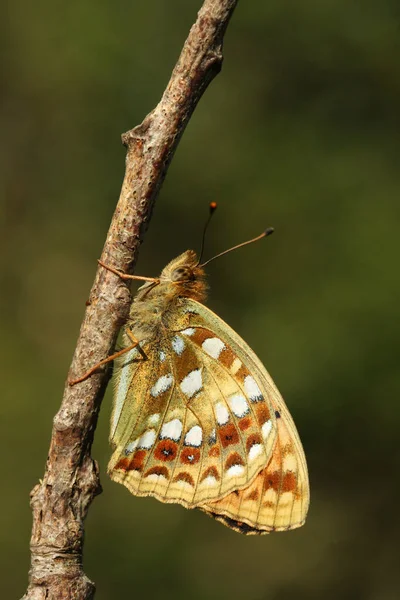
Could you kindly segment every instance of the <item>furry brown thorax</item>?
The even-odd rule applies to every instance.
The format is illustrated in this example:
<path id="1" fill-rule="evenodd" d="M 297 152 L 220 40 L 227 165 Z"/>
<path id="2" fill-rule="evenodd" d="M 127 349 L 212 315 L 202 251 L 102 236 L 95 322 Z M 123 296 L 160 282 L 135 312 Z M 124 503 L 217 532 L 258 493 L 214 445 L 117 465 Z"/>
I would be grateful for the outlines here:
<path id="1" fill-rule="evenodd" d="M 157 329 L 162 315 L 171 309 L 173 304 L 181 298 L 188 297 L 203 303 L 206 298 L 207 285 L 205 281 L 205 271 L 198 263 L 198 258 L 194 250 L 187 250 L 167 264 L 159 278 L 160 283 L 156 285 L 152 282 L 147 282 L 140 287 L 132 303 L 130 314 L 130 320 L 134 334 L 140 339 L 144 336 L 151 334 L 151 330 Z"/>

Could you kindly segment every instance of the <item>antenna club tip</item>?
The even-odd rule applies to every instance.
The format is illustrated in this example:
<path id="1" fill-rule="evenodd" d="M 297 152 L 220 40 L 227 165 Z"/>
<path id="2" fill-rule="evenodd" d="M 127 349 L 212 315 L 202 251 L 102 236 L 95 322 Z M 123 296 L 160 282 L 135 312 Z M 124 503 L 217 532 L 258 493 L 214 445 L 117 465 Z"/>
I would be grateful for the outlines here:
<path id="1" fill-rule="evenodd" d="M 270 235 L 275 231 L 273 227 L 269 227 L 264 231 L 264 235 L 266 236 Z"/>
<path id="2" fill-rule="evenodd" d="M 215 201 L 211 201 L 213 202 L 210 202 L 209 206 L 210 214 L 212 214 L 217 208 L 217 203 Z"/>

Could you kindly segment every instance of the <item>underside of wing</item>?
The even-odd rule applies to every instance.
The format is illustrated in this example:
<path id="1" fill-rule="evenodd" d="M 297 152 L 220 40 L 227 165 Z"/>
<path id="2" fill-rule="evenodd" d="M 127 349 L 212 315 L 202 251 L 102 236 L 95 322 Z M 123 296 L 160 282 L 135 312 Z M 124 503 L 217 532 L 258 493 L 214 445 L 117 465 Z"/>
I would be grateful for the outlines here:
<path id="1" fill-rule="evenodd" d="M 308 487 L 307 470 L 303 451 L 295 426 L 279 393 L 266 370 L 253 352 L 234 331 L 206 307 L 192 300 L 184 299 L 177 315 L 167 323 L 157 343 L 147 344 L 143 341 L 141 351 L 132 351 L 118 363 L 111 431 L 111 440 L 115 449 L 108 468 L 111 478 L 126 486 L 133 494 L 141 496 L 151 495 L 164 502 L 177 502 L 188 508 L 199 508 L 232 528 L 245 533 L 266 533 L 300 526 L 304 520 L 308 505 Z"/>
<path id="2" fill-rule="evenodd" d="M 249 535 L 265 534 L 275 531 L 283 531 L 293 529 L 303 525 L 307 514 L 309 503 L 309 493 L 308 478 L 303 451 L 297 445 L 290 432 L 294 425 L 289 416 L 282 414 L 277 420 L 277 428 L 278 432 L 272 456 L 268 466 L 261 470 L 254 481 L 246 488 L 232 493 L 215 502 L 207 504 L 200 508 L 214 518 L 225 525 L 239 532 Z"/>
<path id="3" fill-rule="evenodd" d="M 168 332 L 157 345 L 146 347 L 147 359 L 136 371 L 134 376 L 125 375 L 125 370 L 131 369 L 129 361 L 119 365 L 115 404 L 119 406 L 113 413 L 114 432 L 112 438 L 115 450 L 109 465 L 109 473 L 112 479 L 124 484 L 135 495 L 152 495 L 164 502 L 178 502 L 189 508 L 222 498 L 233 491 L 247 487 L 267 463 L 271 455 L 276 435 L 276 418 L 267 396 L 267 389 L 263 390 L 228 344 L 216 338 L 212 331 L 203 327 L 190 327 L 177 332 Z"/>
<path id="4" fill-rule="evenodd" d="M 244 534 L 266 534 L 272 531 L 282 531 L 297 528 L 304 524 L 309 506 L 309 486 L 307 466 L 303 448 L 294 422 L 282 398 L 265 368 L 247 344 L 216 315 L 201 305 L 193 301 L 188 301 L 186 308 L 191 324 L 199 326 L 205 322 L 210 323 L 214 334 L 223 338 L 229 332 L 230 346 L 235 357 L 226 360 L 227 367 L 235 371 L 239 381 L 245 382 L 250 370 L 269 402 L 269 411 L 275 415 L 276 437 L 267 461 L 254 480 L 247 486 L 241 489 L 237 489 L 214 502 L 203 503 L 199 508 L 227 526 Z M 237 371 L 239 357 L 243 362 Z"/>

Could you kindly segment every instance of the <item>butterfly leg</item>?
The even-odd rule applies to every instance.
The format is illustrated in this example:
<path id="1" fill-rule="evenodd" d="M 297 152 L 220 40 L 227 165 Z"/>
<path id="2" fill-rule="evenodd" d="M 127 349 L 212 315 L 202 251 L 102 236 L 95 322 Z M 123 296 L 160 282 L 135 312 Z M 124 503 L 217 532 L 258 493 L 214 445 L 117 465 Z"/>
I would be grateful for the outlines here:
<path id="1" fill-rule="evenodd" d="M 159 284 L 160 280 L 156 278 L 140 276 L 127 274 L 104 263 L 100 260 L 96 261 L 104 268 L 112 272 L 124 280 L 136 280 L 153 282 L 154 286 Z"/>
<path id="2" fill-rule="evenodd" d="M 71 387 L 87 379 L 96 371 L 102 366 L 112 361 L 122 355 L 128 352 L 134 348 L 139 344 L 139 341 L 135 338 L 130 330 L 126 328 L 126 333 L 131 340 L 132 344 L 113 354 L 102 360 L 91 368 L 82 376 L 74 380 L 68 382 Z"/>

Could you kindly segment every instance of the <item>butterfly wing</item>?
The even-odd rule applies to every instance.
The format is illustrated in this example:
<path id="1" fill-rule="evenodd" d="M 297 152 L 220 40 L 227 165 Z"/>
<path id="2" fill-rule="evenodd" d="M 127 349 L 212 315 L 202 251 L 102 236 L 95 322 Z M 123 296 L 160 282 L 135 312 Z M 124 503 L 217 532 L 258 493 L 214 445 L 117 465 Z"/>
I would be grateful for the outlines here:
<path id="1" fill-rule="evenodd" d="M 236 490 L 216 501 L 205 504 L 199 508 L 234 530 L 247 534 L 264 534 L 274 531 L 290 530 L 303 525 L 309 506 L 309 487 L 307 465 L 302 445 L 292 418 L 279 392 L 262 364 L 246 343 L 217 316 L 205 307 L 191 300 L 184 310 L 192 311 L 191 320 L 192 326 L 203 326 L 207 323 L 214 333 L 222 339 L 229 337 L 229 345 L 236 357 L 226 361 L 228 367 L 236 362 L 235 371 L 238 365 L 238 358 L 243 361 L 236 373 L 240 384 L 248 381 L 249 374 L 253 375 L 260 389 L 269 401 L 269 409 L 276 417 L 276 435 L 271 453 L 264 467 L 248 486 L 240 490 Z M 219 355 L 220 360 L 224 361 L 223 355 Z"/>
<path id="2" fill-rule="evenodd" d="M 307 514 L 309 503 L 309 489 L 307 469 L 303 450 L 297 439 L 293 434 L 295 426 L 287 409 L 280 404 L 275 407 L 280 416 L 277 420 L 277 436 L 271 459 L 267 467 L 261 470 L 254 481 L 246 488 L 229 494 L 218 501 L 204 505 L 201 509 L 220 522 L 237 531 L 246 534 L 266 534 L 272 531 L 280 531 L 293 529 L 303 525 Z"/>
<path id="3" fill-rule="evenodd" d="M 214 313 L 198 302 L 182 298 L 181 306 L 165 319 L 163 335 L 155 341 L 141 343 L 141 350 L 135 349 L 119 360 L 111 430 L 111 440 L 115 449 L 109 465 L 109 473 L 112 479 L 124 484 L 135 495 L 151 495 L 164 502 L 178 502 L 189 508 L 198 507 L 231 528 L 244 533 L 260 533 L 297 527 L 304 523 L 309 501 L 308 477 L 304 453 L 294 424 L 281 396 L 263 365 L 243 340 Z"/>
<path id="4" fill-rule="evenodd" d="M 140 343 L 146 360 L 142 359 L 137 348 L 117 364 L 116 389 L 111 431 L 111 441 L 115 447 L 109 466 L 109 473 L 112 479 L 124 484 L 134 495 L 151 495 L 165 502 L 178 502 L 190 508 L 218 500 L 234 491 L 247 487 L 269 461 L 274 447 L 277 431 L 272 401 L 278 393 L 270 379 L 260 377 L 254 362 L 256 358 L 248 346 L 220 319 L 200 303 L 183 298 L 180 308 L 166 319 L 164 332 L 157 341 Z"/>

